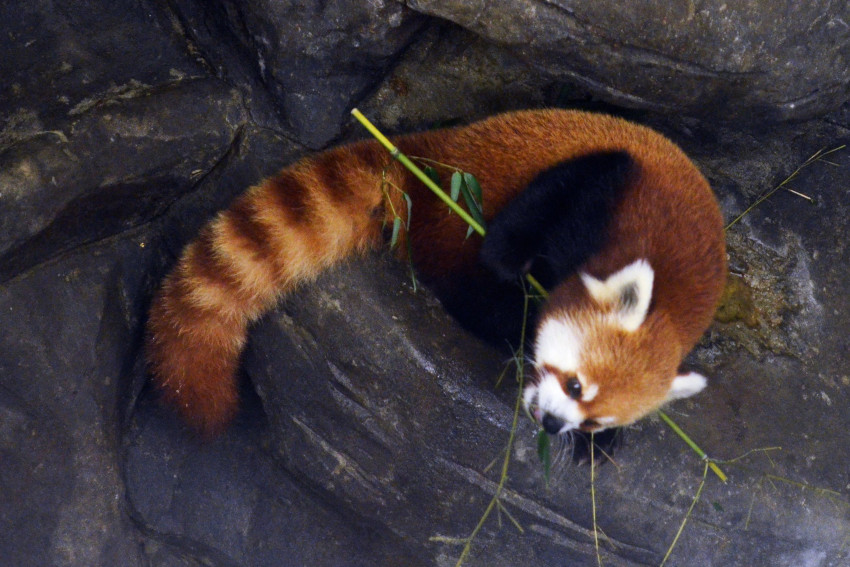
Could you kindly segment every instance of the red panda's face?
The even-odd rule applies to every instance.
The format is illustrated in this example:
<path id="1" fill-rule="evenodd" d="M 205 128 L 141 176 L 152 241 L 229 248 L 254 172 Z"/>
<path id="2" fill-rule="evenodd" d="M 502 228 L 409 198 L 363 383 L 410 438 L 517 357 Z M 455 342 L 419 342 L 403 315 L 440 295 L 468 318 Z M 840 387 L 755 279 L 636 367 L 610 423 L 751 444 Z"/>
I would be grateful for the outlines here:
<path id="1" fill-rule="evenodd" d="M 548 433 L 563 433 L 577 429 L 590 432 L 629 424 L 659 408 L 666 401 L 695 394 L 705 386 L 705 378 L 694 373 L 678 376 L 676 372 L 683 354 L 669 321 L 659 314 L 647 319 L 652 292 L 654 272 L 647 262 L 639 260 L 601 281 L 585 274 L 580 275 L 590 301 L 564 309 L 548 309 L 540 321 L 535 346 L 535 379 L 524 391 L 525 406 Z"/>

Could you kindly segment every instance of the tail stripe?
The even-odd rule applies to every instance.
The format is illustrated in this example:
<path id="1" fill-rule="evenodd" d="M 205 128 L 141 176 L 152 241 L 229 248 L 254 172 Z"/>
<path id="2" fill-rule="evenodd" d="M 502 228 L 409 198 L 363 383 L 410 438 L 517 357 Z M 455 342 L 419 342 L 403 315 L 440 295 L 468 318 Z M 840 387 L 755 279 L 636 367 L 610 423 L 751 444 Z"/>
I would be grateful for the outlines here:
<path id="1" fill-rule="evenodd" d="M 177 282 L 185 281 L 187 285 L 180 287 L 186 290 L 186 298 L 190 307 L 222 313 L 231 311 L 235 314 L 241 312 L 244 307 L 242 298 L 232 296 L 237 276 L 216 252 L 211 232 L 206 227 L 197 241 L 189 246 L 178 268 Z"/>
<path id="2" fill-rule="evenodd" d="M 228 274 L 227 280 L 233 291 L 250 304 L 263 300 L 273 293 L 278 284 L 276 265 L 273 255 L 265 256 L 258 251 L 268 246 L 253 240 L 252 234 L 246 234 L 241 230 L 245 224 L 237 224 L 230 211 L 226 211 L 213 225 L 213 252 L 216 256 L 217 262 Z M 252 226 L 260 227 L 253 221 Z"/>
<path id="3" fill-rule="evenodd" d="M 245 253 L 256 261 L 263 261 L 274 260 L 274 250 L 269 233 L 270 228 L 260 221 L 257 208 L 258 204 L 255 193 L 249 193 L 238 199 L 224 214 L 232 226 L 232 230 L 235 235 L 239 235 Z"/>
<path id="4" fill-rule="evenodd" d="M 326 153 L 318 158 L 314 171 L 314 183 L 316 187 L 321 187 L 324 194 L 328 196 L 331 206 L 337 206 L 349 202 L 355 195 L 355 191 L 362 188 L 352 186 L 350 171 L 352 159 L 341 159 L 339 155 L 332 153 Z"/>
<path id="5" fill-rule="evenodd" d="M 305 184 L 295 168 L 281 171 L 278 175 L 266 181 L 258 190 L 268 194 L 273 199 L 269 199 L 269 204 L 282 214 L 282 218 L 291 220 L 294 224 L 302 226 L 310 223 L 313 219 L 313 211 L 310 205 L 310 192 L 309 185 Z"/>

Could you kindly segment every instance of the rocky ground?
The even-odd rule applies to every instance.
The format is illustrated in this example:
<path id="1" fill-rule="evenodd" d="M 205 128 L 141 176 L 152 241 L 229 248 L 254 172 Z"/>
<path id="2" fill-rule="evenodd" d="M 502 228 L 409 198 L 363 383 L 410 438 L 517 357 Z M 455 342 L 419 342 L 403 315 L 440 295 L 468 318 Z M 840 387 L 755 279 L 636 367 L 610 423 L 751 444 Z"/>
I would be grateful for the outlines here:
<path id="1" fill-rule="evenodd" d="M 377 255 L 336 268 L 291 297 L 254 327 L 244 362 L 244 408 L 233 429 L 203 443 L 158 404 L 146 385 L 140 334 L 151 295 L 180 250 L 210 215 L 246 187 L 309 151 L 364 134 L 346 115 L 355 104 L 389 133 L 449 123 L 513 108 L 559 105 L 605 108 L 660 129 L 687 150 L 710 179 L 730 223 L 767 192 L 780 188 L 728 229 L 731 282 L 717 321 L 688 361 L 711 378 L 709 389 L 667 411 L 729 475 L 723 485 L 660 419 L 650 417 L 629 429 L 614 462 L 595 469 L 597 552 L 593 527 L 590 468 L 567 464 L 562 447 L 547 484 L 536 455 L 535 427 L 520 415 L 500 508 L 482 525 L 466 561 L 468 565 L 597 565 L 646 565 L 660 565 L 699 492 L 667 565 L 745 565 L 838 566 L 850 563 L 850 376 L 846 361 L 850 332 L 848 224 L 850 149 L 806 161 L 850 141 L 847 83 L 847 9 L 827 2 L 757 14 L 734 3 L 702 3 L 704 10 L 645 14 L 650 23 L 601 11 L 603 5 L 505 2 L 505 12 L 485 14 L 466 3 L 299 4 L 173 1 L 84 4 L 43 1 L 0 7 L 4 30 L 0 46 L 0 409 L 0 554 L 9 565 L 454 565 L 496 490 L 517 394 L 511 374 L 496 386 L 505 358 L 458 328 L 426 290 L 413 291 L 406 267 Z M 675 32 L 652 31 L 651 21 L 679 22 Z M 716 58 L 697 60 L 713 39 Z"/>

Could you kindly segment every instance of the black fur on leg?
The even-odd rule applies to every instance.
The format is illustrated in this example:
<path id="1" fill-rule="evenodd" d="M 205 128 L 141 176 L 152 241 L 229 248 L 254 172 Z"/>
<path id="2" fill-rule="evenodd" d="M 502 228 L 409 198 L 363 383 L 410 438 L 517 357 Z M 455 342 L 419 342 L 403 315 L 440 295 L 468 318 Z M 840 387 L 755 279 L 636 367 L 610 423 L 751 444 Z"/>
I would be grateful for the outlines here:
<path id="1" fill-rule="evenodd" d="M 632 158 L 624 150 L 591 154 L 561 163 L 539 174 L 526 189 L 511 201 L 489 222 L 479 259 L 502 280 L 513 281 L 529 270 L 546 288 L 551 287 L 577 270 L 590 256 L 599 251 L 605 242 L 610 212 L 633 164 Z"/>
<path id="2" fill-rule="evenodd" d="M 608 460 L 622 443 L 623 432 L 622 428 L 611 428 L 593 434 L 594 448 L 593 456 L 596 465 L 602 464 Z M 590 450 L 591 434 L 580 431 L 575 431 L 571 433 L 572 451 L 572 461 L 577 464 L 589 464 L 590 460 Z"/>
<path id="3" fill-rule="evenodd" d="M 509 282 L 501 281 L 490 272 L 479 265 L 450 283 L 442 282 L 434 282 L 431 286 L 449 313 L 465 328 L 478 337 L 507 352 L 518 347 L 521 334 L 524 300 L 523 290 L 519 282 Z M 529 305 L 529 319 L 527 328 L 529 332 L 533 328 L 535 317 L 535 305 Z"/>

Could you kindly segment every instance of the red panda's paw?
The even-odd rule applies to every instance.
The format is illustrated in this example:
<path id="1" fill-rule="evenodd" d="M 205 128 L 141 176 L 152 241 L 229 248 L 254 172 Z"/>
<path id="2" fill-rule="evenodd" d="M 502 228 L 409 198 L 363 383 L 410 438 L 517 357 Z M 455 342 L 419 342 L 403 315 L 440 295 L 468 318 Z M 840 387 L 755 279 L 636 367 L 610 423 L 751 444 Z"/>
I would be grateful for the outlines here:
<path id="1" fill-rule="evenodd" d="M 591 460 L 591 440 L 593 444 L 593 450 L 592 454 L 595 465 L 600 465 L 612 459 L 614 452 L 622 445 L 624 432 L 623 428 L 611 428 L 591 434 L 580 430 L 575 430 L 568 435 L 569 444 L 566 449 L 571 452 L 571 458 L 572 462 L 580 465 L 589 464 Z"/>

